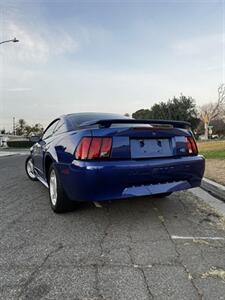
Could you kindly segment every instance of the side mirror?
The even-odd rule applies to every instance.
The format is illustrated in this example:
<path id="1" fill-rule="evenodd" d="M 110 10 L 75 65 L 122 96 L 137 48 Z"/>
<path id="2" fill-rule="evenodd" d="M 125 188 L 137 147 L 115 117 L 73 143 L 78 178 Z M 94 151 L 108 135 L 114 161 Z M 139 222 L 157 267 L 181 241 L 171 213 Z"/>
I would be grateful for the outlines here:
<path id="1" fill-rule="evenodd" d="M 30 139 L 30 141 L 36 143 L 40 141 L 41 140 L 41 136 L 31 136 Z"/>

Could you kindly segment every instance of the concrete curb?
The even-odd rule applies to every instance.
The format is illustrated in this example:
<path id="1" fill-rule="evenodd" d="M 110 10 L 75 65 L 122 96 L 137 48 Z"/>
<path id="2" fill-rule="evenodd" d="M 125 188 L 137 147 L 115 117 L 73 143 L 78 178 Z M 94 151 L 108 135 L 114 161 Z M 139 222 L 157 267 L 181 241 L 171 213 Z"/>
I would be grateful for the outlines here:
<path id="1" fill-rule="evenodd" d="M 201 188 L 224 201 L 225 201 L 225 186 L 224 186 L 206 178 L 203 178 L 201 186 Z"/>
<path id="2" fill-rule="evenodd" d="M 190 192 L 196 196 L 204 202 L 211 207 L 220 215 L 224 218 L 225 218 L 225 202 L 222 201 L 217 198 L 214 197 L 207 192 L 201 188 L 192 188 L 194 189 L 190 189 Z"/>

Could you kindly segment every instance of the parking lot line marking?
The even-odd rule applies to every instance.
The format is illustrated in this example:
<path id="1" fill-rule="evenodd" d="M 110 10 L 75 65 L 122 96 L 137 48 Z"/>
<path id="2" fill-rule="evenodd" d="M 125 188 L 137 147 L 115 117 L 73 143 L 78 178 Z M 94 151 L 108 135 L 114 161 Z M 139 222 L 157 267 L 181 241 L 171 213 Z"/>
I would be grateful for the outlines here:
<path id="1" fill-rule="evenodd" d="M 102 208 L 102 205 L 98 202 L 94 201 L 93 204 L 94 202 L 95 207 L 100 208 Z"/>
<path id="2" fill-rule="evenodd" d="M 202 237 L 186 236 L 180 236 L 172 235 L 171 237 L 172 239 L 176 239 L 191 240 L 224 240 L 225 238 L 223 237 Z"/>

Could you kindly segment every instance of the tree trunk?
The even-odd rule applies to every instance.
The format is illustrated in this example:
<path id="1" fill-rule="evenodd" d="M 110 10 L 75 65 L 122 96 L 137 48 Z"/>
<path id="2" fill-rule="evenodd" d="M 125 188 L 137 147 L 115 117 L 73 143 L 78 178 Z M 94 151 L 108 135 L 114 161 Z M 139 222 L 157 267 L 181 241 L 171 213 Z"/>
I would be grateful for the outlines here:
<path id="1" fill-rule="evenodd" d="M 207 122 L 204 123 L 205 133 L 205 140 L 208 140 L 209 131 L 208 128 L 209 123 Z"/>

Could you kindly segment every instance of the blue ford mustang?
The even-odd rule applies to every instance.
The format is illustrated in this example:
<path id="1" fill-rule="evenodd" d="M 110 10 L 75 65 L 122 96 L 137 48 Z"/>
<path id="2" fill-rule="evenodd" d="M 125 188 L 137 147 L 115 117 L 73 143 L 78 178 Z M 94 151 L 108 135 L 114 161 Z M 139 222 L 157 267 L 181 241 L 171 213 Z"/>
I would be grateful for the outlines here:
<path id="1" fill-rule="evenodd" d="M 137 120 L 119 115 L 106 113 L 76 113 L 62 116 L 52 121 L 38 141 L 32 146 L 30 155 L 27 159 L 25 167 L 28 177 L 32 180 L 40 180 L 49 190 L 51 207 L 56 212 L 66 211 L 76 201 L 98 201 L 150 195 L 166 196 L 174 192 L 200 186 L 204 172 L 205 162 L 203 156 L 198 155 L 198 150 L 190 128 L 190 124 L 186 122 L 161 120 Z"/>

